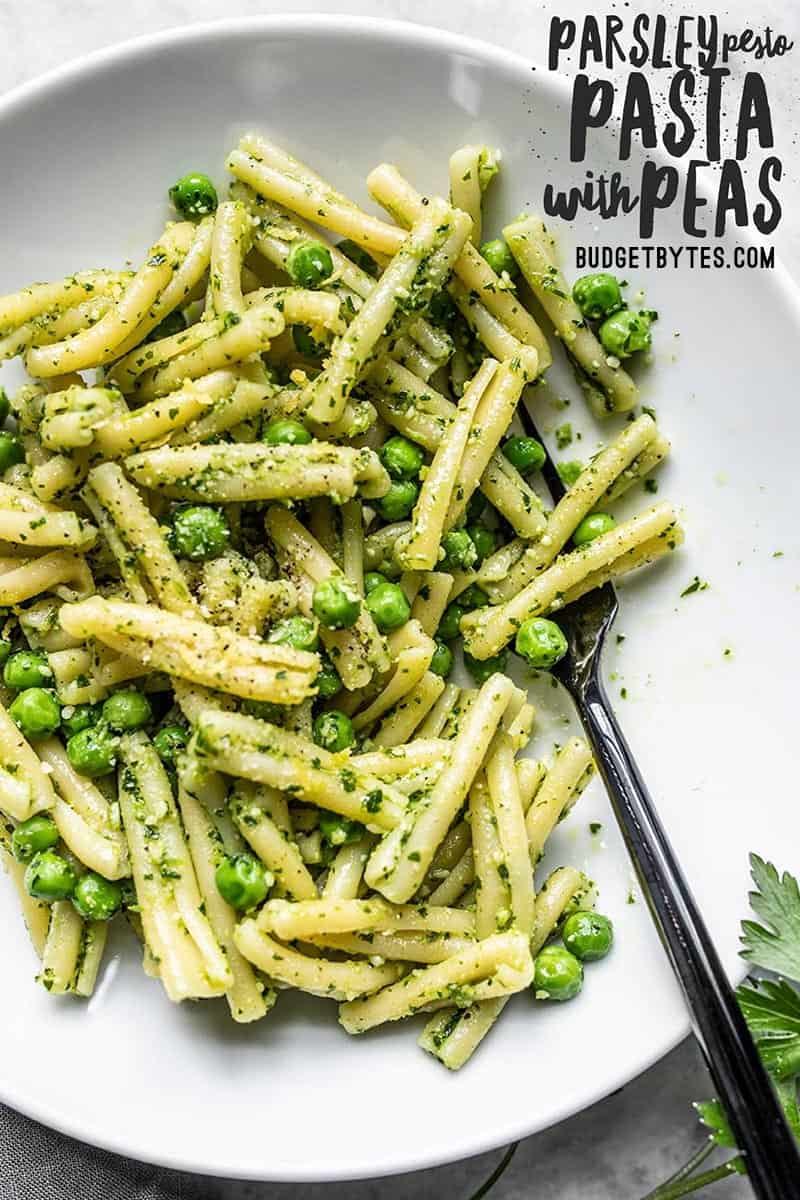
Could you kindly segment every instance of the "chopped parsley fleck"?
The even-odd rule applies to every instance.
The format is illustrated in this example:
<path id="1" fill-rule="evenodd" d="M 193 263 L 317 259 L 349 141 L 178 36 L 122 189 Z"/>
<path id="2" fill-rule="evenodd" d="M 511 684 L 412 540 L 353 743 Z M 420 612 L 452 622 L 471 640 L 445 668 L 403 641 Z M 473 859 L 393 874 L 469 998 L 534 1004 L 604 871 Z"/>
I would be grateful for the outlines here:
<path id="1" fill-rule="evenodd" d="M 573 440 L 573 430 L 570 422 L 565 422 L 556 428 L 555 433 L 556 443 L 559 449 L 565 448 L 571 444 Z"/>
<path id="2" fill-rule="evenodd" d="M 702 580 L 696 574 L 691 582 L 680 594 L 681 598 L 696 593 L 708 590 L 710 586 L 708 582 Z"/>

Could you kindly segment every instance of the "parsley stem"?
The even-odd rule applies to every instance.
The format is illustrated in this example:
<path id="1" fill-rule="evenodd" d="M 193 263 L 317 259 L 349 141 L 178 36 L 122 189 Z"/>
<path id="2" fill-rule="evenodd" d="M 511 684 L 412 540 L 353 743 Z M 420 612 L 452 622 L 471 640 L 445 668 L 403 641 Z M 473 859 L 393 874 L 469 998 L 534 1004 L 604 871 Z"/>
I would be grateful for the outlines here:
<path id="1" fill-rule="evenodd" d="M 716 1182 L 738 1173 L 736 1166 L 737 1159 L 733 1158 L 715 1168 L 689 1179 L 684 1177 L 673 1184 L 668 1184 L 647 1195 L 643 1200 L 679 1200 Z"/>
<path id="2" fill-rule="evenodd" d="M 507 1149 L 500 1162 L 480 1187 L 470 1196 L 469 1200 L 482 1200 L 506 1170 L 519 1144 L 518 1142 L 514 1142 Z"/>
<path id="3" fill-rule="evenodd" d="M 698 1169 L 715 1150 L 715 1144 L 710 1137 L 694 1155 L 673 1174 L 655 1189 L 642 1199 L 645 1200 L 659 1200 L 660 1194 L 666 1189 L 686 1179 Z"/>

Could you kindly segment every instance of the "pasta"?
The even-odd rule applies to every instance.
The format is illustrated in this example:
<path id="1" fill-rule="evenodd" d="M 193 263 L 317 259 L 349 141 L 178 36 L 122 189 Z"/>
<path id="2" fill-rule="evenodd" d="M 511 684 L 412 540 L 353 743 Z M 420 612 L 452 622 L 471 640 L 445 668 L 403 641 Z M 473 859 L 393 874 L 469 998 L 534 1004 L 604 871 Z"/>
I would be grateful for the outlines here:
<path id="1" fill-rule="evenodd" d="M 513 686 L 507 678 L 496 675 L 487 680 L 459 732 L 450 760 L 431 793 L 404 816 L 402 821 L 373 852 L 365 873 L 366 881 L 388 899 L 398 902 L 409 899 L 421 884 L 437 847 L 462 804 L 511 698 Z"/>
<path id="2" fill-rule="evenodd" d="M 421 381 L 399 364 L 384 358 L 377 363 L 367 382 L 376 398 L 380 416 L 401 433 L 431 451 L 435 451 L 455 416 L 456 409 L 451 401 L 431 387 L 422 385 Z M 521 536 L 534 539 L 541 535 L 544 523 L 541 500 L 502 453 L 494 450 L 480 479 L 480 488 L 484 495 Z"/>
<path id="3" fill-rule="evenodd" d="M 331 496 L 342 502 L 351 498 L 360 484 L 364 496 L 379 497 L 388 489 L 388 479 L 372 451 L 320 444 L 307 446 L 270 446 L 246 444 L 233 447 L 206 446 L 164 447 L 132 456 L 125 464 L 129 474 L 139 483 L 170 498 L 199 500 L 223 503 L 252 500 L 305 499 L 317 496 Z"/>
<path id="4" fill-rule="evenodd" d="M 408 537 L 395 547 L 395 557 L 403 567 L 421 570 L 432 570 L 437 562 L 441 537 L 450 512 L 452 492 L 458 485 L 459 476 L 480 401 L 496 373 L 497 365 L 492 359 L 487 359 L 461 398 L 455 420 L 439 443 L 416 504 Z"/>
<path id="5" fill-rule="evenodd" d="M 232 981 L 226 995 L 233 1019 L 240 1023 L 247 1023 L 264 1017 L 276 1000 L 275 990 L 266 987 L 235 945 L 236 912 L 222 897 L 216 885 L 216 870 L 226 853 L 239 852 L 244 846 L 242 839 L 237 837 L 227 821 L 215 817 L 215 812 L 224 811 L 225 786 L 220 776 L 213 775 L 200 784 L 187 771 L 178 788 L 178 805 L 206 914 L 214 934 L 227 959 Z"/>
<path id="6" fill-rule="evenodd" d="M 383 988 L 377 996 L 366 999 L 351 1000 L 340 1008 L 340 1022 L 349 1033 L 361 1033 L 382 1023 L 411 1015 L 423 1008 L 457 997 L 462 1005 L 468 999 L 489 999 L 512 994 L 527 987 L 532 980 L 533 966 L 528 940 L 522 933 L 498 934 L 478 941 L 470 949 L 449 956 L 444 962 L 414 971 L 407 981 Z"/>
<path id="7" fill-rule="evenodd" d="M 52 592 L 65 600 L 77 600 L 92 592 L 95 586 L 88 563 L 78 554 L 65 550 L 55 550 L 38 558 L 0 559 L 0 605 L 18 605 L 45 592 Z"/>
<path id="8" fill-rule="evenodd" d="M 625 472 L 659 437 L 655 422 L 645 413 L 629 425 L 584 469 L 549 516 L 539 541 L 523 550 L 519 558 L 488 592 L 495 602 L 511 598 L 553 562 L 583 518 L 589 514 L 603 497 L 608 498 L 617 481 L 623 478 Z"/>
<path id="9" fill-rule="evenodd" d="M 454 152 L 449 161 L 450 191 L 450 199 L 453 206 L 467 213 L 472 221 L 471 242 L 477 246 L 481 241 L 482 219 L 482 196 L 491 181 L 499 170 L 498 153 L 485 146 L 477 145 L 468 145 Z"/>
<path id="10" fill-rule="evenodd" d="M 309 412 L 314 420 L 327 424 L 340 417 L 347 399 L 361 374 L 375 355 L 375 350 L 398 309 L 400 302 L 412 308 L 420 305 L 425 294 L 437 290 L 438 279 L 433 263 L 447 277 L 451 263 L 468 236 L 470 224 L 466 217 L 456 214 L 442 203 L 433 203 L 412 227 L 375 288 L 369 295 L 343 337 L 334 347 L 329 362 L 311 386 Z M 436 259 L 436 252 L 447 244 L 447 258 L 442 269 Z M 424 263 L 427 275 L 424 279 L 418 279 Z"/>
<path id="11" fill-rule="evenodd" d="M 360 820 L 379 829 L 392 829 L 399 824 L 406 807 L 404 799 L 389 786 L 370 775 L 364 775 L 305 739 L 255 718 L 212 710 L 202 714 L 197 722 L 195 753 L 209 765 L 228 774 L 263 783 L 339 813 L 350 820 Z"/>
<path id="12" fill-rule="evenodd" d="M 541 856 L 565 849 L 556 832 L 594 774 L 590 748 L 577 736 L 532 756 L 538 713 L 505 669 L 508 643 L 537 671 L 555 665 L 559 610 L 592 589 L 672 553 L 684 536 L 672 502 L 607 512 L 651 478 L 672 447 L 650 414 L 633 414 L 582 467 L 563 498 L 549 508 L 533 475 L 546 451 L 518 434 L 520 407 L 551 364 L 550 345 L 528 304 L 532 293 L 577 367 L 579 384 L 595 414 L 632 410 L 639 390 L 610 346 L 645 348 L 653 313 L 633 313 L 604 276 L 580 280 L 570 293 L 540 220 L 522 216 L 486 244 L 483 193 L 502 167 L 499 152 L 479 144 L 457 147 L 447 166 L 448 199 L 421 194 L 389 163 L 370 172 L 365 188 L 387 213 L 382 220 L 271 140 L 247 133 L 227 159 L 234 183 L 222 198 L 202 174 L 179 180 L 169 192 L 177 212 L 134 270 L 89 270 L 0 297 L 0 361 L 20 357 L 30 377 L 8 400 L 0 388 L 0 513 L 0 849 L 48 991 L 89 997 L 99 977 L 109 924 L 123 912 L 143 943 L 143 967 L 173 1002 L 225 997 L 233 1021 L 260 1022 L 294 988 L 338 1004 L 340 1026 L 352 1035 L 425 1011 L 421 1046 L 451 1070 L 465 1064 L 517 992 L 550 995 L 540 977 L 557 936 L 594 906 L 593 888 L 577 867 L 557 864 L 540 880 Z M 606 294 L 603 323 L 584 293 Z"/>
<path id="13" fill-rule="evenodd" d="M 78 774 L 72 766 L 61 742 L 52 736 L 37 744 L 38 756 L 48 774 L 55 793 L 53 816 L 58 831 L 64 843 L 81 862 L 107 879 L 116 880 L 129 876 L 129 865 L 127 845 L 116 811 L 92 781 Z"/>
<path id="14" fill-rule="evenodd" d="M 340 310 L 344 318 L 349 313 L 354 315 L 375 287 L 374 278 L 344 254 L 314 227 L 288 210 L 268 201 L 263 194 L 257 195 L 245 184 L 237 183 L 231 188 L 232 195 L 246 203 L 254 223 L 254 247 L 274 267 L 285 271 L 293 245 L 309 238 L 318 238 L 329 254 L 334 268 L 333 274 L 321 283 L 321 288 L 330 289 L 341 301 Z M 447 332 L 433 325 L 422 316 L 409 319 L 406 338 L 398 339 L 393 353 L 406 352 L 418 363 L 431 358 L 434 370 L 437 363 L 446 362 L 452 350 L 452 341 Z M 318 303 L 331 299 L 323 291 L 312 292 Z M 287 313 L 287 323 L 292 323 L 291 316 Z M 405 351 L 397 351 L 402 342 Z"/>
<path id="15" fill-rule="evenodd" d="M 456 300 L 465 295 L 473 302 L 467 306 L 487 313 L 492 325 L 486 327 L 498 336 L 513 339 L 516 350 L 520 344 L 528 345 L 536 351 L 539 368 L 544 370 L 551 361 L 549 349 L 542 333 L 532 316 L 526 312 L 518 301 L 504 289 L 500 279 L 469 243 L 464 249 L 454 268 L 458 279 L 449 285 L 452 294 Z M 391 165 L 383 164 L 371 173 L 367 181 L 371 195 L 405 225 L 410 225 L 426 199 L 417 193 Z M 509 343 L 499 352 L 487 341 L 486 346 L 490 354 L 500 358 L 508 357 Z"/>
<path id="16" fill-rule="evenodd" d="M 227 316 L 208 322 L 209 336 L 205 336 L 199 343 L 161 365 L 144 372 L 137 380 L 136 397 L 140 400 L 148 400 L 168 394 L 188 379 L 195 379 L 237 363 L 243 362 L 254 355 L 268 350 L 271 343 L 283 330 L 285 321 L 275 306 L 264 304 L 247 310 L 241 318 L 231 321 Z"/>
<path id="17" fill-rule="evenodd" d="M 118 797 L 131 858 L 134 883 L 147 944 L 158 966 L 158 973 L 170 998 L 176 1000 L 223 994 L 234 984 L 230 969 L 203 908 L 194 867 L 179 818 L 169 780 L 155 750 L 144 734 L 133 734 L 123 742 Z"/>
<path id="18" fill-rule="evenodd" d="M 663 542 L 668 549 L 674 549 L 675 532 L 678 525 L 677 514 L 670 504 L 659 504 L 617 526 L 589 543 L 563 556 L 509 600 L 488 610 L 479 610 L 464 617 L 461 625 L 467 650 L 479 658 L 489 658 L 510 641 L 524 620 L 561 607 L 566 593 L 579 586 L 586 577 L 609 566 L 638 547 L 657 539 Z"/>
<path id="19" fill-rule="evenodd" d="M 34 377 L 51 378 L 109 361 L 117 348 L 132 330 L 140 325 L 148 310 L 172 279 L 177 266 L 188 250 L 195 232 L 190 223 L 178 223 L 167 228 L 161 242 L 152 247 L 144 264 L 131 280 L 114 306 L 93 326 L 69 339 L 45 347 L 29 349 L 25 357 L 27 371 Z"/>
<path id="20" fill-rule="evenodd" d="M 51 506 L 46 506 L 21 489 L 0 482 L 0 538 L 27 548 L 52 547 L 66 547 L 88 549 L 96 535 L 96 529 L 73 512 L 65 512 Z"/>
<path id="21" fill-rule="evenodd" d="M 596 387 L 589 393 L 594 396 L 598 389 L 604 405 L 596 415 L 602 415 L 604 411 L 628 411 L 638 401 L 638 391 L 634 382 L 617 360 L 611 361 L 600 343 L 588 327 L 555 260 L 553 241 L 539 218 L 530 216 L 508 225 L 503 232 L 510 249 L 538 300 L 550 318 L 566 350 Z"/>
<path id="22" fill-rule="evenodd" d="M 61 608 L 61 625 L 75 636 L 94 637 L 123 654 L 128 654 L 174 676 L 250 699 L 278 703 L 296 703 L 312 693 L 316 662 L 310 654 L 292 648 L 266 644 L 185 616 L 179 616 L 153 605 L 139 605 L 120 600 L 104 600 L 99 596 Z"/>

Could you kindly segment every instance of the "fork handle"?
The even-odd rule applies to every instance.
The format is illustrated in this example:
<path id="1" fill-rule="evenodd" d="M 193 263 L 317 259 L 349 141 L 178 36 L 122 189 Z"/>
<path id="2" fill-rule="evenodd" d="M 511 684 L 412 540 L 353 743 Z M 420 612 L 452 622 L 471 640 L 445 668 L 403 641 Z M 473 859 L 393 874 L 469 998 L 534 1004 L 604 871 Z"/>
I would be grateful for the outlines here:
<path id="1" fill-rule="evenodd" d="M 800 1196 L 800 1155 L 706 926 L 597 673 L 592 671 L 573 696 L 652 916 L 681 987 L 697 1037 L 739 1148 L 743 1152 L 754 1193 L 761 1200 L 798 1200 Z"/>

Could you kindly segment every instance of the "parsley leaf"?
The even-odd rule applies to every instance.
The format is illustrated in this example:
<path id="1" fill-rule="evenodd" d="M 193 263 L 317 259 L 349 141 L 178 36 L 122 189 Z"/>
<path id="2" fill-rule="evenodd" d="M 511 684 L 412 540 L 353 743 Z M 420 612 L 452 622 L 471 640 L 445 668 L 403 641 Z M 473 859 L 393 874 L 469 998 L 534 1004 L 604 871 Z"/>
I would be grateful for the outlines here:
<path id="1" fill-rule="evenodd" d="M 710 586 L 707 582 L 702 580 L 696 574 L 690 584 L 680 593 L 680 597 L 682 598 L 695 593 L 707 590 Z"/>
<path id="2" fill-rule="evenodd" d="M 786 980 L 755 979 L 751 978 L 736 990 L 737 1000 L 774 1087 L 787 1121 L 795 1137 L 800 1143 L 800 1106 L 798 1102 L 798 1082 L 800 1078 L 800 992 Z M 763 924 L 752 921 L 742 921 L 742 955 L 760 968 L 789 976 L 800 983 L 800 891 L 797 880 L 787 872 L 781 877 L 773 865 L 751 853 L 750 866 L 756 889 L 749 897 L 752 908 Z M 738 1153 L 719 1166 L 698 1174 L 698 1169 L 716 1147 L 736 1150 L 736 1142 L 720 1100 L 714 1099 L 694 1104 L 699 1120 L 710 1131 L 709 1143 L 662 1186 L 649 1193 L 645 1200 L 674 1200 L 695 1193 L 733 1173 L 746 1174 L 744 1159 Z"/>
<path id="3" fill-rule="evenodd" d="M 763 924 L 748 920 L 742 922 L 742 956 L 759 967 L 800 981 L 800 890 L 796 879 L 788 873 L 779 876 L 775 867 L 754 854 L 750 855 L 751 871 L 756 890 L 749 895 L 751 907 Z"/>
<path id="4" fill-rule="evenodd" d="M 797 1085 L 796 1081 L 783 1080 L 776 1083 L 776 1089 L 786 1117 L 790 1127 L 796 1138 L 800 1141 L 800 1107 L 798 1106 Z"/>
<path id="5" fill-rule="evenodd" d="M 570 445 L 573 440 L 573 432 L 571 423 L 567 422 L 556 428 L 555 433 L 556 441 L 558 448 L 564 448 Z"/>
<path id="6" fill-rule="evenodd" d="M 736 1143 L 726 1115 L 719 1100 L 714 1099 L 709 1101 L 697 1102 L 693 1105 L 701 1122 L 710 1132 L 710 1140 L 718 1147 L 736 1149 Z M 792 1132 L 800 1141 L 800 1109 L 798 1105 L 796 1081 L 784 1080 L 776 1084 L 777 1094 Z M 746 1174 L 743 1159 L 737 1158 L 729 1161 L 728 1165 L 739 1173 Z"/>
<path id="7" fill-rule="evenodd" d="M 694 1107 L 702 1124 L 710 1130 L 710 1138 L 717 1146 L 736 1149 L 736 1142 L 725 1113 L 719 1100 L 714 1099 L 709 1101 L 695 1103 Z"/>
<path id="8" fill-rule="evenodd" d="M 797 1076 L 800 1072 L 800 995 L 786 981 L 754 980 L 751 986 L 743 985 L 737 990 L 737 998 L 751 1033 L 758 1046 L 763 1063 L 773 1078 L 781 1080 Z"/>

